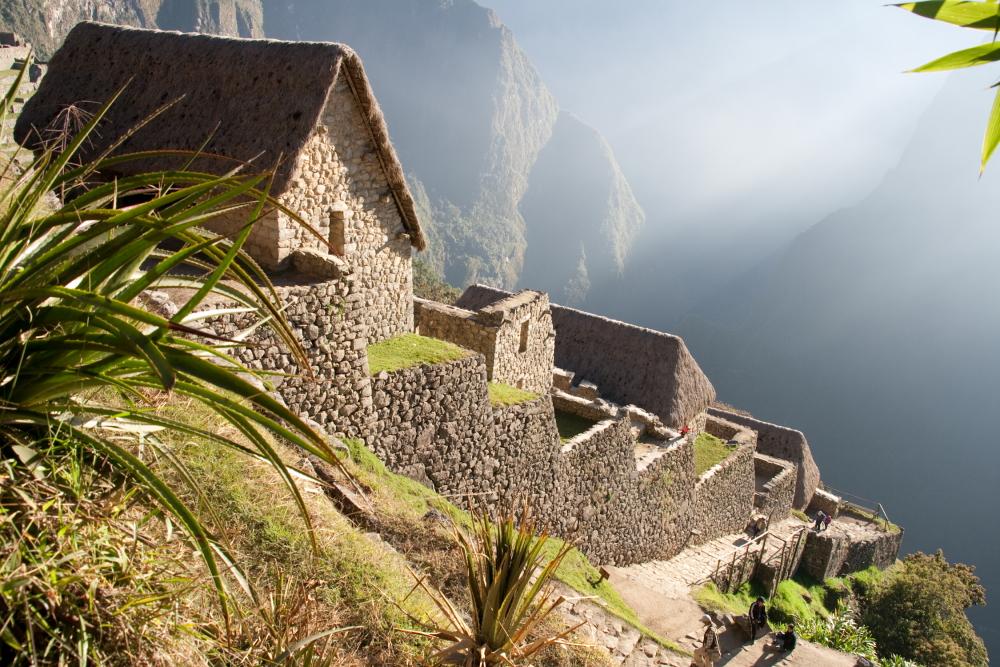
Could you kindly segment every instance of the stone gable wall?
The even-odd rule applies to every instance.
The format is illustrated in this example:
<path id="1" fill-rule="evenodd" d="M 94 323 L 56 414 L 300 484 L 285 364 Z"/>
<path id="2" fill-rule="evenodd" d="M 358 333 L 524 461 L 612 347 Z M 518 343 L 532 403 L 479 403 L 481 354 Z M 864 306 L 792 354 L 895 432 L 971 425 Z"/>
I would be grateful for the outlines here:
<path id="1" fill-rule="evenodd" d="M 545 394 L 552 387 L 552 369 L 554 365 L 555 337 L 548 296 L 542 293 L 522 292 L 492 305 L 489 313 L 483 311 L 481 315 L 502 318 L 497 331 L 492 377 L 493 381 L 502 382 L 526 390 Z"/>
<path id="2" fill-rule="evenodd" d="M 695 499 L 692 522 L 699 534 L 692 540 L 696 543 L 703 543 L 720 536 L 744 531 L 753 510 L 754 480 L 754 449 L 752 445 L 746 444 L 738 447 L 728 458 L 702 474 L 696 485 L 694 493 Z"/>
<path id="3" fill-rule="evenodd" d="M 413 330 L 411 244 L 369 130 L 351 91 L 345 75 L 341 75 L 331 92 L 319 124 L 297 155 L 289 190 L 279 197 L 280 202 L 303 219 L 312 231 L 282 212 L 272 212 L 256 222 L 244 248 L 269 271 L 288 268 L 292 254 L 299 249 L 331 253 L 331 218 L 342 217 L 344 232 L 342 256 L 353 272 L 356 290 L 362 293 L 366 308 L 356 312 L 358 324 L 364 326 L 372 344 Z M 232 233 L 250 218 L 246 210 L 213 221 L 211 228 L 222 233 Z"/>
<path id="4" fill-rule="evenodd" d="M 819 483 L 820 477 L 819 470 L 812 456 L 810 447 L 803 433 L 797 430 L 773 424 L 740 414 L 711 407 L 708 411 L 711 416 L 720 417 L 728 421 L 754 430 L 757 434 L 757 450 L 764 454 L 791 462 L 796 465 L 796 486 L 794 506 L 799 509 L 806 509 Z"/>
<path id="5" fill-rule="evenodd" d="M 477 312 L 421 299 L 414 299 L 415 326 L 421 334 L 441 339 L 484 354 L 490 380 L 503 383 L 538 393 L 547 393 L 552 384 L 555 342 L 548 300 L 545 294 L 526 291 L 503 300 L 482 311 Z"/>

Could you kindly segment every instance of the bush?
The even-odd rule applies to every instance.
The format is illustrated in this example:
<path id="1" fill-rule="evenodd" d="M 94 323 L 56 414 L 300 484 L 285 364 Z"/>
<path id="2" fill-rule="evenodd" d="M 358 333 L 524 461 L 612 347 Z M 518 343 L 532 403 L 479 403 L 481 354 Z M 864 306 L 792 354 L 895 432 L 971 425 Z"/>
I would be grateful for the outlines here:
<path id="1" fill-rule="evenodd" d="M 895 654 L 925 665 L 988 665 L 987 654 L 982 639 L 977 636 L 965 612 L 971 605 L 985 605 L 985 591 L 972 566 L 948 563 L 940 550 L 932 556 L 918 552 L 910 555 L 891 569 L 886 577 L 872 589 L 864 613 L 865 622 L 870 626 L 883 654 Z"/>

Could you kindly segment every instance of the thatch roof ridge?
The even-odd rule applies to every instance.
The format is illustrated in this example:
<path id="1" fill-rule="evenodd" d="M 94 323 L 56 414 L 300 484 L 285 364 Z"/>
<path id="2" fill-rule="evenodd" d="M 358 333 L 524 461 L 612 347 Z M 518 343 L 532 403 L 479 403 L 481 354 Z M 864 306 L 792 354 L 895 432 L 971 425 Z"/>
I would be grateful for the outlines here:
<path id="1" fill-rule="evenodd" d="M 204 152 L 275 169 L 272 193 L 281 194 L 290 189 L 296 155 L 319 122 L 342 68 L 358 103 L 412 244 L 422 250 L 425 244 L 415 205 L 381 111 L 359 56 L 345 44 L 321 42 L 292 42 L 269 39 L 244 39 L 213 35 L 142 29 L 83 21 L 70 30 L 62 47 L 55 53 L 38 91 L 28 100 L 15 126 L 15 140 L 34 149 L 42 143 L 40 132 L 69 104 L 102 103 L 133 78 L 119 102 L 110 110 L 100 136 L 81 156 L 85 159 L 96 154 L 164 104 L 184 95 L 180 102 L 129 139 L 118 152 L 164 149 L 196 150 L 211 136 Z M 234 163 L 206 157 L 196 162 L 196 168 L 218 172 L 230 170 Z M 131 163 L 129 170 L 165 168 L 165 159 Z"/>

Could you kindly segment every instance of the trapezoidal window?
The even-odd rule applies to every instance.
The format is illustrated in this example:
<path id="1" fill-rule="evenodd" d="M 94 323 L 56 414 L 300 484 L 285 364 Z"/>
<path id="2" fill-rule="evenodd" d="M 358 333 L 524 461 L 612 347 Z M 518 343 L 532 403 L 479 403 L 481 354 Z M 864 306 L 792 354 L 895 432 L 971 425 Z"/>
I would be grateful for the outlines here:
<path id="1" fill-rule="evenodd" d="M 345 252 L 346 236 L 346 226 L 347 214 L 346 210 L 340 209 L 330 211 L 329 237 L 329 242 L 333 253 L 339 256 L 343 257 Z"/>
<path id="2" fill-rule="evenodd" d="M 519 352 L 522 353 L 526 352 L 528 347 L 529 329 L 530 325 L 527 319 L 521 323 L 520 333 Z"/>

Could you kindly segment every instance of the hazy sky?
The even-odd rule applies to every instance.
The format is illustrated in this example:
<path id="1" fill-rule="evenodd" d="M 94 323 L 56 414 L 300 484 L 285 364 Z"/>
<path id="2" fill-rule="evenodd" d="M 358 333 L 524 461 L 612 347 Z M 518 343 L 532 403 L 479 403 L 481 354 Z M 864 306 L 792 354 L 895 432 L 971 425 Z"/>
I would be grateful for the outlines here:
<path id="1" fill-rule="evenodd" d="M 609 139 L 650 218 L 649 224 L 675 233 L 686 226 L 704 226 L 705 221 L 766 236 L 770 228 L 800 229 L 865 195 L 898 158 L 918 118 L 947 75 L 901 72 L 977 40 L 977 34 L 913 16 L 875 0 L 798 0 L 683 2 L 660 0 L 480 0 L 496 10 L 534 62 L 563 107 L 596 127 Z M 991 101 L 988 89 L 970 79 L 968 94 L 982 96 L 982 112 L 967 122 L 983 125 Z"/>

